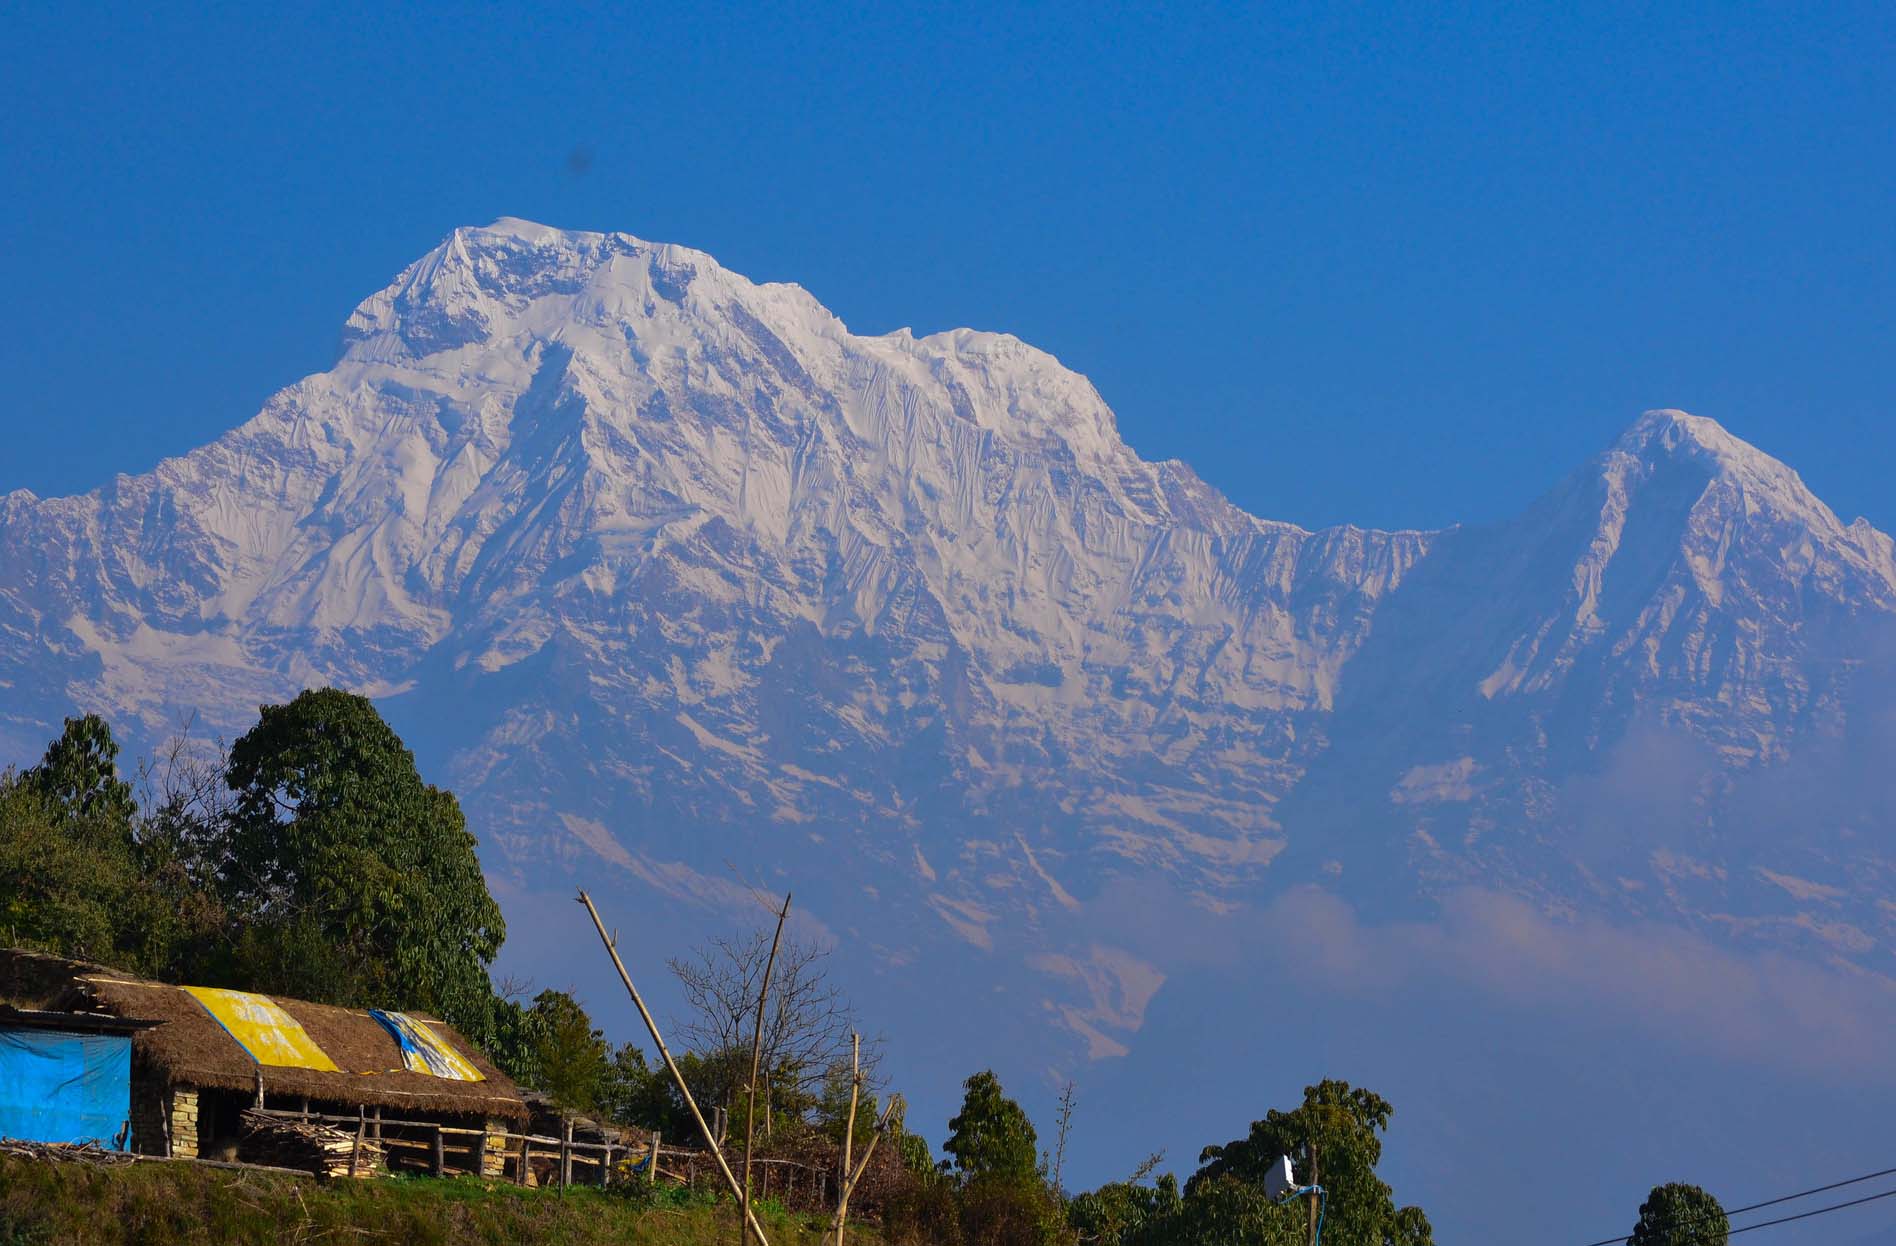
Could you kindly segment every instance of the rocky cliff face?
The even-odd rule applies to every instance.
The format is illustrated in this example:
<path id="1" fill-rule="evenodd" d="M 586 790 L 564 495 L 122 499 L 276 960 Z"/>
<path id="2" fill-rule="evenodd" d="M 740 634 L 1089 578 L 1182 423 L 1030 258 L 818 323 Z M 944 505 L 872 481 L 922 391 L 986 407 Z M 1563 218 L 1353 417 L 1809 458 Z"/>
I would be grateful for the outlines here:
<path id="1" fill-rule="evenodd" d="M 337 366 L 283 390 L 254 419 L 210 446 L 79 498 L 0 501 L 0 733 L 23 757 L 77 704 L 158 739 L 188 709 L 227 733 L 305 685 L 335 683 L 375 694 L 462 796 L 497 868 L 531 885 L 584 860 L 683 898 L 717 896 L 716 862 L 736 852 L 790 864 L 812 850 L 846 863 L 826 904 L 834 921 L 879 904 L 949 938 L 988 948 L 1006 931 L 1027 940 L 1117 876 L 1164 874 L 1211 909 L 1242 903 L 1279 879 L 1381 880 L 1409 898 L 1471 878 L 1532 893 L 1554 908 L 1602 902 L 1880 957 L 1888 919 L 1874 897 L 1890 805 L 1840 802 L 1836 821 L 1774 835 L 1757 820 L 1795 774 L 1887 790 L 1863 750 L 1886 730 L 1896 571 L 1889 538 L 1860 521 L 1846 527 L 1785 467 L 1698 417 L 1656 411 L 1514 523 L 1436 534 L 1302 529 L 1245 515 L 1181 464 L 1141 461 L 1088 381 L 1013 337 L 973 332 L 856 337 L 797 286 L 752 284 L 694 250 L 508 221 L 456 234 L 355 310 Z M 1101 971 L 1136 997 L 1138 970 Z"/>

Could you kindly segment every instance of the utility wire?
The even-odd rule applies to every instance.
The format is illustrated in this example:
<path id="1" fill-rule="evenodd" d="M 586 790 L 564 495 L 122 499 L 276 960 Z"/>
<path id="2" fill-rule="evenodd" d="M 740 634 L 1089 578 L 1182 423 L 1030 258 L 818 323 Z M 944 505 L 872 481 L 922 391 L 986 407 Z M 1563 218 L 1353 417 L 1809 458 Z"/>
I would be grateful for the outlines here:
<path id="1" fill-rule="evenodd" d="M 1896 1167 L 1879 1171 L 1728 1210 L 1722 1213 L 1728 1217 L 1739 1215 L 1890 1175 L 1896 1174 Z M 1825 1211 L 1836 1210 L 1896 1194 L 1896 1190 L 1836 1205 L 1828 1208 L 1731 1230 L 1735 1233 L 1819 1214 Z M 1586 1246 L 1617 1246 L 1630 1241 L 1630 1234 L 1610 1237 L 1586 1244 Z M 1688 1221 L 1672 1228 L 1689 1228 L 1692 1222 Z M 1713 1217 L 1700 1215 L 1696 1220 L 1705 1220 Z"/>
<path id="2" fill-rule="evenodd" d="M 1879 1193 L 1805 1212 L 1731 1229 L 1728 1235 L 1735 1235 L 1753 1230 L 1805 1219 L 1886 1198 L 1896 1196 L 1896 1188 Z"/>

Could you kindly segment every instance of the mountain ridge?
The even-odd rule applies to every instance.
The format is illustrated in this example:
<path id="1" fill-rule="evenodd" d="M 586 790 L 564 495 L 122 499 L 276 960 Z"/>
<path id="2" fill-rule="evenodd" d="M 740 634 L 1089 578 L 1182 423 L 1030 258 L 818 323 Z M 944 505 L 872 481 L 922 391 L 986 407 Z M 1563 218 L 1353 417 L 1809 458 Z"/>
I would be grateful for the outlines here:
<path id="1" fill-rule="evenodd" d="M 932 940 L 1096 964 L 1035 942 L 1119 876 L 1161 877 L 1216 911 L 1297 880 L 1425 895 L 1469 880 L 1523 892 L 1550 909 L 1599 903 L 1703 926 L 1740 921 L 1796 942 L 1795 916 L 1847 927 L 1857 963 L 1879 964 L 1892 920 L 1874 904 L 1881 845 L 1858 829 L 1792 850 L 1724 834 L 1748 775 L 1784 773 L 1878 720 L 1861 687 L 1883 676 L 1882 630 L 1896 615 L 1891 539 L 1861 520 L 1846 526 L 1786 466 L 1701 417 L 1655 409 L 1514 520 L 1434 532 L 1300 527 L 1249 515 L 1181 463 L 1141 460 L 1091 383 L 1014 337 L 971 330 L 857 337 L 800 286 L 752 283 L 693 249 L 504 220 L 455 233 L 351 312 L 338 364 L 279 391 L 255 417 L 206 446 L 72 499 L 0 498 L 0 742 L 22 760 L 70 708 L 101 709 L 147 746 L 191 708 L 222 732 L 306 684 L 337 683 L 376 695 L 414 725 L 419 748 L 464 795 L 496 869 L 535 887 L 590 859 L 681 903 L 711 902 L 718 859 L 740 845 L 786 867 L 818 837 L 851 853 L 832 891 L 813 901 L 838 922 L 899 905 L 928 916 L 892 935 L 892 957 Z M 1591 840 L 1601 777 L 1641 731 L 1676 742 L 1699 789 L 1673 821 L 1603 856 Z M 1866 879 L 1786 916 L 1762 870 L 1797 878 L 1850 866 Z M 1726 883 L 1687 896 L 1669 863 L 1727 850 Z"/>

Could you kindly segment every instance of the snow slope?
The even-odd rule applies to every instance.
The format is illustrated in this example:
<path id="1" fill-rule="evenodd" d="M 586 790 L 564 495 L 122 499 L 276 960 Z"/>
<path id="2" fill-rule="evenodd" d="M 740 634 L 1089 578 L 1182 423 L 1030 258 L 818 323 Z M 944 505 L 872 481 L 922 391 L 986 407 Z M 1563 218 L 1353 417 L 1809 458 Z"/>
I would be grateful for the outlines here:
<path id="1" fill-rule="evenodd" d="M 1164 876 L 1213 911 L 1244 903 L 1266 885 L 1319 877 L 1419 901 L 1457 880 L 1507 886 L 1559 910 L 1602 903 L 1880 962 L 1893 920 L 1880 906 L 1886 782 L 1860 754 L 1883 737 L 1896 579 L 1889 536 L 1836 518 L 1789 469 L 1700 417 L 1655 411 L 1515 522 L 1437 534 L 1302 529 L 1245 515 L 1180 463 L 1140 460 L 1087 380 L 1012 336 L 974 332 L 856 337 L 799 286 L 753 284 L 692 249 L 505 220 L 453 235 L 355 310 L 336 367 L 292 385 L 218 442 L 81 497 L 0 499 L 0 744 L 26 757 L 74 706 L 104 710 L 148 746 L 192 709 L 225 734 L 244 729 L 260 703 L 324 682 L 374 693 L 468 806 L 495 868 L 533 889 L 603 861 L 627 887 L 713 904 L 729 891 L 716 864 L 738 852 L 789 868 L 814 851 L 845 866 L 815 909 L 832 923 L 902 912 L 885 951 L 897 961 L 930 940 L 1012 950 L 1086 989 L 1060 1016 L 1100 1052 L 1136 1026 L 1157 972 L 1120 949 L 1064 947 L 1053 927 L 1116 878 Z M 1760 819 L 1813 781 L 1839 793 L 1836 817 L 1790 835 Z"/>

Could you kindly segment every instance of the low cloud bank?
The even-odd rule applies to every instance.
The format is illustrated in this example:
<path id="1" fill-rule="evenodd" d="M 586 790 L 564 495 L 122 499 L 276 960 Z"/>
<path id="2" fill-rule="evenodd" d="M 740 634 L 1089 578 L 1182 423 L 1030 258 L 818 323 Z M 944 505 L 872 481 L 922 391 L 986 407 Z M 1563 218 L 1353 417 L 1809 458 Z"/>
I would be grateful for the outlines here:
<path id="1" fill-rule="evenodd" d="M 1452 987 L 1536 1013 L 1623 1028 L 1629 1041 L 1664 1041 L 1693 1054 L 1836 1078 L 1896 1085 L 1896 1069 L 1887 1059 L 1889 1035 L 1896 1032 L 1896 986 L 1888 978 L 1842 963 L 1821 963 L 1776 952 L 1745 951 L 1675 925 L 1552 918 L 1517 897 L 1469 888 L 1448 894 L 1432 920 L 1376 923 L 1332 891 L 1312 886 L 1290 890 L 1260 910 L 1214 916 L 1163 887 L 1125 883 L 1108 888 L 1095 911 L 1140 914 L 1135 922 L 1118 921 L 1118 933 L 1161 971 L 1194 967 L 1242 978 L 1247 984 L 1273 977 L 1361 998 L 1386 996 L 1395 1007 Z"/>

